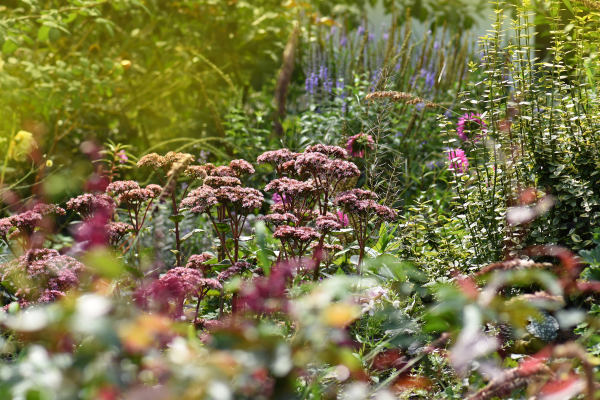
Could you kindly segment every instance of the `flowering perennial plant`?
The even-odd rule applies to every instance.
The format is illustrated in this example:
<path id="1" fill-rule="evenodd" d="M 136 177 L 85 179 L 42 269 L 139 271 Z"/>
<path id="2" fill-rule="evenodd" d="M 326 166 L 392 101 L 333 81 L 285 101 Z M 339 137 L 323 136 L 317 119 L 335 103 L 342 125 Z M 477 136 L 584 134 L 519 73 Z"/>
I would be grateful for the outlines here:
<path id="1" fill-rule="evenodd" d="M 208 216 L 221 243 L 220 260 L 227 258 L 232 263 L 236 263 L 239 258 L 239 240 L 249 214 L 261 207 L 264 201 L 264 196 L 258 190 L 241 186 L 241 178 L 255 172 L 251 164 L 244 160 L 232 160 L 228 166 L 215 167 L 211 165 L 205 169 L 206 175 L 202 186 L 190 192 L 181 202 L 181 207 L 188 209 L 193 213 L 203 213 Z M 228 241 L 228 234 L 231 234 L 232 246 Z"/>
<path id="2" fill-rule="evenodd" d="M 64 255 L 60 255 L 56 250 L 46 249 L 33 249 L 27 251 L 19 257 L 9 262 L 0 265 L 0 280 L 14 290 L 14 296 L 16 296 L 23 307 L 37 303 L 47 303 L 64 297 L 66 293 L 79 287 L 81 278 L 90 271 L 87 267 L 75 259 Z"/>
<path id="3" fill-rule="evenodd" d="M 112 213 L 116 205 L 115 201 L 108 195 L 103 193 L 95 194 L 87 193 L 71 199 L 67 202 L 67 209 L 75 211 L 77 213 L 85 220 L 92 218 L 99 211 L 110 213 Z"/>
<path id="4" fill-rule="evenodd" d="M 45 239 L 45 235 L 53 232 L 55 225 L 55 217 L 61 215 L 65 215 L 65 210 L 56 205 L 40 203 L 34 206 L 33 209 L 5 218 L 0 219 L 0 238 L 13 250 L 10 244 L 10 240 L 17 240 L 22 250 L 26 251 L 30 249 L 42 247 Z"/>
<path id="5" fill-rule="evenodd" d="M 381 221 L 391 222 L 397 219 L 398 215 L 396 211 L 387 206 L 379 204 L 376 200 L 377 196 L 374 192 L 360 189 L 354 189 L 339 194 L 336 198 L 334 202 L 337 206 L 341 207 L 347 215 L 351 225 L 354 230 L 360 251 L 358 263 L 359 269 L 364 258 L 366 245 L 369 235 L 369 222 L 374 217 Z"/>
<path id="6" fill-rule="evenodd" d="M 162 312 L 168 310 L 169 304 L 169 300 L 175 300 L 175 308 L 172 314 L 176 317 L 183 316 L 183 308 L 185 300 L 191 296 L 196 295 L 198 302 L 195 319 L 198 318 L 199 307 L 202 300 L 209 290 L 214 289 L 220 290 L 222 286 L 217 280 L 213 279 L 203 278 L 201 270 L 183 267 L 175 267 L 167 272 L 166 274 L 152 284 L 148 290 L 148 295 L 152 296 Z"/>
<path id="7" fill-rule="evenodd" d="M 141 188 L 137 182 L 131 181 L 116 181 L 107 186 L 106 192 L 116 197 L 116 201 L 126 207 L 128 217 L 135 232 L 138 234 L 144 223 L 157 193 L 156 185 L 149 185 L 145 188 Z"/>

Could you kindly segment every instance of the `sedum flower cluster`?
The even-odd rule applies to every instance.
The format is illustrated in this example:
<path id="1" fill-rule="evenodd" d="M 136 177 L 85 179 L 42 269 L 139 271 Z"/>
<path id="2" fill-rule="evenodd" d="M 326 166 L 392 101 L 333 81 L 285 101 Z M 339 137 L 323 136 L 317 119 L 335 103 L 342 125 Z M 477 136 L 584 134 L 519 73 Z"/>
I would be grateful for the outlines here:
<path id="1" fill-rule="evenodd" d="M 23 255 L 9 262 L 0 265 L 0 280 L 6 285 L 14 289 L 14 296 L 18 297 L 21 306 L 26 306 L 38 303 L 47 303 L 65 297 L 66 293 L 79 287 L 82 277 L 89 272 L 86 266 L 72 257 L 59 254 L 56 250 L 46 249 L 33 249 L 26 251 Z"/>

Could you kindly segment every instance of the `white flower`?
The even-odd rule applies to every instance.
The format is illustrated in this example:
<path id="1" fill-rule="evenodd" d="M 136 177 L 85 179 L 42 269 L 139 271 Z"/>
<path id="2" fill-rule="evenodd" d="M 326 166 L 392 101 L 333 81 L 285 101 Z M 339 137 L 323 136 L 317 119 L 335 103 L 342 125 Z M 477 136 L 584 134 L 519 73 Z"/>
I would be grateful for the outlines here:
<path id="1" fill-rule="evenodd" d="M 363 304 L 362 313 L 366 313 L 368 312 L 370 316 L 374 315 L 376 309 L 374 300 L 371 300 L 367 303 L 365 303 Z"/>
<path id="2" fill-rule="evenodd" d="M 367 295 L 370 299 L 375 300 L 377 300 L 383 297 L 387 298 L 387 290 L 381 287 L 381 286 L 371 288 L 367 293 Z"/>
<path id="3" fill-rule="evenodd" d="M 400 304 L 399 300 L 396 300 L 392 302 L 392 306 L 396 308 L 399 308 Z"/>

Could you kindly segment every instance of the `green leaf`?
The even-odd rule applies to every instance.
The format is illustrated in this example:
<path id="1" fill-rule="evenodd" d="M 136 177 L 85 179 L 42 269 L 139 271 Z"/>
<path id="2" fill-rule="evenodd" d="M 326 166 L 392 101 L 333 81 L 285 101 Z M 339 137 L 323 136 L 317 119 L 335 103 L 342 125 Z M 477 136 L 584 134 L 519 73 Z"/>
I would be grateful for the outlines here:
<path id="1" fill-rule="evenodd" d="M 70 13 L 66 19 L 63 21 L 68 24 L 69 23 L 73 22 L 77 17 L 78 16 L 77 13 Z"/>
<path id="2" fill-rule="evenodd" d="M 153 247 L 148 247 L 144 249 L 143 249 L 139 255 L 139 256 L 141 259 L 148 258 L 153 260 L 156 256 L 155 248 Z"/>
<path id="3" fill-rule="evenodd" d="M 135 268 L 128 266 L 124 266 L 125 270 L 135 277 L 140 279 L 144 277 L 144 275 L 142 272 Z"/>
<path id="4" fill-rule="evenodd" d="M 570 12 L 574 15 L 576 14 L 573 11 L 573 10 L 570 0 L 563 0 L 564 3 Z"/>
<path id="5" fill-rule="evenodd" d="M 194 235 L 194 234 L 204 232 L 204 230 L 200 229 L 195 229 L 193 230 L 182 237 L 179 241 L 180 245 L 182 243 Z"/>
<path id="6" fill-rule="evenodd" d="M 82 259 L 82 261 L 99 275 L 104 277 L 113 278 L 119 277 L 123 273 L 124 267 L 121 263 L 110 254 L 110 252 L 105 249 L 96 249 L 98 250 L 93 250 L 86 254 Z"/>
<path id="7" fill-rule="evenodd" d="M 217 223 L 215 224 L 219 232 L 224 233 L 226 233 L 230 231 L 231 229 L 228 223 Z"/>
<path id="8" fill-rule="evenodd" d="M 177 214 L 179 215 L 175 215 L 169 216 L 169 220 L 170 220 L 177 223 L 181 222 L 185 217 L 183 214 Z"/>
<path id="9" fill-rule="evenodd" d="M 18 42 L 17 44 L 16 40 L 9 36 L 8 40 L 5 41 L 3 46 L 2 47 L 2 52 L 5 54 L 11 54 L 15 52 L 19 47 Z"/>
<path id="10" fill-rule="evenodd" d="M 107 31 L 112 38 L 114 36 L 114 32 L 113 27 L 114 23 L 111 21 L 101 18 L 96 18 L 96 23 L 101 24 L 105 26 Z"/>
<path id="11" fill-rule="evenodd" d="M 38 35 L 37 37 L 39 41 L 44 42 L 49 39 L 49 34 L 50 28 L 47 26 L 41 26 L 39 30 L 38 31 Z"/>
<path id="12" fill-rule="evenodd" d="M 49 33 L 49 39 L 51 42 L 55 42 L 59 40 L 61 36 L 60 30 L 55 28 L 50 28 Z"/>

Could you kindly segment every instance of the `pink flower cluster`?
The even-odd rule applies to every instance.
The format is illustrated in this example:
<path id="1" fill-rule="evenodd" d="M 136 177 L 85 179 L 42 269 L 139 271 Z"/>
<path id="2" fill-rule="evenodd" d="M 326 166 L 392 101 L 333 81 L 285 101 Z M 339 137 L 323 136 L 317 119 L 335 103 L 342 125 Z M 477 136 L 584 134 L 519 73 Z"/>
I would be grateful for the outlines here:
<path id="1" fill-rule="evenodd" d="M 283 173 L 282 168 L 283 165 L 289 162 L 293 163 L 299 154 L 292 152 L 288 149 L 284 148 L 285 149 L 281 149 L 273 151 L 268 151 L 264 153 L 257 158 L 257 162 L 260 164 L 270 164 L 277 170 L 280 175 Z"/>
<path id="2" fill-rule="evenodd" d="M 219 204 L 231 207 L 237 211 L 248 212 L 261 207 L 265 197 L 256 189 L 237 186 L 223 186 L 215 189 L 203 184 L 203 186 L 190 192 L 186 198 L 181 203 L 183 207 L 189 208 L 191 212 L 198 213 L 208 212 L 212 206 Z"/>
<path id="3" fill-rule="evenodd" d="M 317 229 L 322 232 L 329 232 L 338 230 L 342 228 L 342 224 L 338 216 L 332 213 L 328 213 L 323 216 L 319 216 L 316 220 L 315 225 Z"/>
<path id="4" fill-rule="evenodd" d="M 204 185 L 214 188 L 227 187 L 237 186 L 241 186 L 241 182 L 239 178 L 230 176 L 209 176 L 204 179 Z"/>
<path id="5" fill-rule="evenodd" d="M 207 265 L 206 262 L 214 258 L 213 254 L 207 253 L 203 253 L 199 255 L 194 255 L 190 256 L 186 265 L 186 268 L 191 268 L 199 270 L 203 272 L 203 276 L 206 276 L 206 272 L 205 269 Z"/>
<path id="6" fill-rule="evenodd" d="M 269 215 L 259 217 L 259 220 L 265 221 L 267 224 L 271 224 L 276 227 L 282 225 L 287 225 L 294 224 L 294 225 L 298 223 L 298 218 L 290 213 L 286 213 L 282 214 L 278 213 L 268 214 Z"/>
<path id="7" fill-rule="evenodd" d="M 13 225 L 9 217 L 5 218 L 0 219 L 0 238 L 1 238 L 6 241 L 11 229 Z"/>
<path id="8" fill-rule="evenodd" d="M 145 294 L 151 296 L 159 306 L 161 311 L 166 312 L 169 307 L 169 301 L 174 299 L 176 308 L 173 314 L 177 317 L 183 315 L 183 303 L 185 298 L 196 294 L 199 303 L 210 289 L 215 289 L 220 290 L 223 286 L 215 279 L 204 278 L 201 271 L 196 269 L 181 267 L 177 267 L 170 270 L 163 276 L 151 285 Z"/>
<path id="9" fill-rule="evenodd" d="M 370 191 L 359 189 L 354 189 L 339 194 L 335 200 L 336 204 L 343 207 L 350 214 L 356 214 L 365 217 L 375 214 L 380 218 L 387 221 L 394 221 L 397 217 L 397 212 L 389 207 L 380 204 L 376 201 L 377 195 Z"/>
<path id="10" fill-rule="evenodd" d="M 108 231 L 108 236 L 109 244 L 114 245 L 118 245 L 125 236 L 130 232 L 134 230 L 133 226 L 129 224 L 121 222 L 110 222 L 106 227 L 107 233 Z"/>
<path id="11" fill-rule="evenodd" d="M 0 219 L 0 237 L 7 242 L 10 239 L 22 239 L 22 245 L 24 249 L 28 249 L 31 244 L 30 242 L 36 230 L 47 231 L 52 230 L 54 223 L 53 218 L 44 218 L 53 215 L 65 215 L 65 210 L 56 205 L 50 204 L 45 204 L 39 203 L 32 210 L 26 211 L 6 218 Z M 43 241 L 43 234 L 40 239 Z"/>
<path id="12" fill-rule="evenodd" d="M 221 285 L 217 280 L 213 279 L 204 278 L 201 271 L 194 269 L 183 267 L 177 267 L 170 270 L 153 284 L 150 289 L 150 294 L 160 296 L 166 295 L 170 298 L 179 298 L 183 296 L 194 295 L 204 288 L 209 288 L 220 289 Z"/>
<path id="13" fill-rule="evenodd" d="M 50 214 L 60 215 L 64 216 L 66 213 L 64 209 L 56 205 L 52 204 L 38 203 L 40 204 L 35 205 L 33 209 L 32 210 L 33 212 L 38 213 L 43 216 L 52 215 Z"/>
<path id="14" fill-rule="evenodd" d="M 295 162 L 295 167 L 298 174 L 302 176 L 306 174 L 325 183 L 329 181 L 336 181 L 359 176 L 360 172 L 354 163 L 338 159 L 331 160 L 325 154 L 316 152 L 305 152 L 298 156 Z"/>
<path id="15" fill-rule="evenodd" d="M 207 212 L 210 208 L 218 203 L 216 196 L 216 190 L 208 186 L 204 185 L 199 188 L 191 191 L 186 198 L 182 200 L 181 205 L 182 207 L 190 209 L 191 212 L 196 213 L 202 213 Z"/>
<path id="16" fill-rule="evenodd" d="M 108 213 L 112 213 L 116 205 L 114 200 L 108 194 L 93 194 L 87 193 L 71 199 L 67 202 L 67 208 L 74 211 L 79 214 L 82 218 L 86 219 L 90 218 L 99 211 Z"/>
<path id="17" fill-rule="evenodd" d="M 46 249 L 34 249 L 26 251 L 22 256 L 7 263 L 0 265 L 0 280 L 16 287 L 15 296 L 19 296 L 22 305 L 26 305 L 53 301 L 64 297 L 68 291 L 75 289 L 80 285 L 80 278 L 89 271 L 84 265 L 75 259 L 64 255 L 60 255 L 56 250 Z"/>
<path id="18" fill-rule="evenodd" d="M 224 271 L 218 274 L 217 279 L 218 281 L 223 282 L 228 280 L 235 276 L 239 275 L 245 271 L 251 269 L 251 264 L 245 261 L 239 261 L 235 263 L 235 264 Z"/>
<path id="19" fill-rule="evenodd" d="M 308 153 L 320 153 L 332 158 L 337 159 L 341 159 L 345 160 L 349 158 L 349 152 L 338 146 L 334 146 L 321 144 L 317 144 L 306 149 L 305 152 Z"/>
<path id="20" fill-rule="evenodd" d="M 302 243 L 310 242 L 311 241 L 320 239 L 321 235 L 313 228 L 307 227 L 294 227 L 283 225 L 278 227 L 277 228 L 272 236 L 283 241 L 292 241 Z"/>

